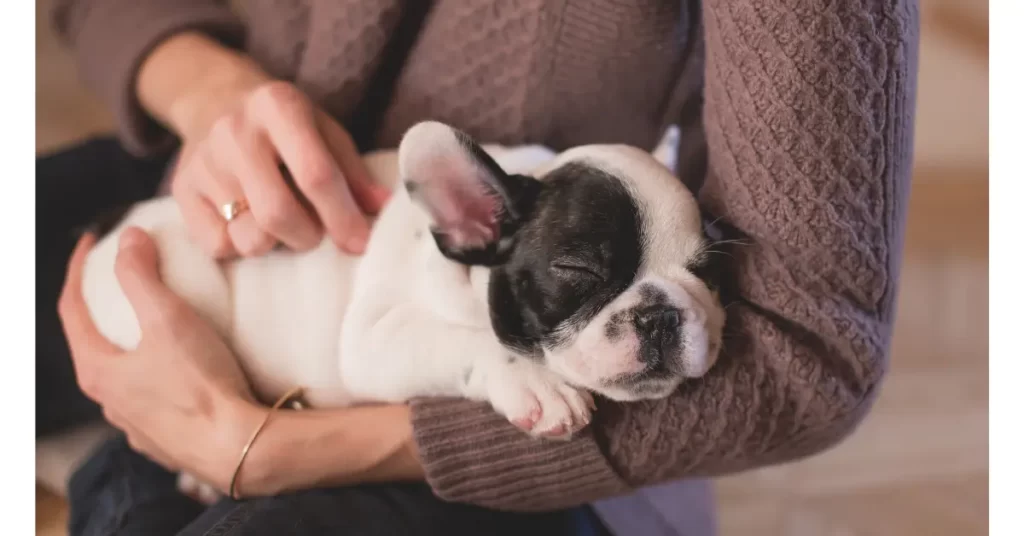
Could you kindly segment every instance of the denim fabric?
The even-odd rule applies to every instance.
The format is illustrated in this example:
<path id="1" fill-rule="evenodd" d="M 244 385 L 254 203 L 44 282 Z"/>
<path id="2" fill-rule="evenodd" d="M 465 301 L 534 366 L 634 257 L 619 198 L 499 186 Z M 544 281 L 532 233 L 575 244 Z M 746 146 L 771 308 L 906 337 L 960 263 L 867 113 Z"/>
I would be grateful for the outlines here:
<path id="1" fill-rule="evenodd" d="M 105 444 L 74 475 L 69 486 L 70 517 L 69 534 L 73 536 L 287 536 L 311 535 L 409 536 L 546 535 L 601 536 L 606 534 L 591 511 L 586 507 L 562 513 L 522 514 L 492 511 L 477 507 L 443 502 L 435 497 L 427 485 L 421 483 L 374 485 L 308 491 L 269 498 L 234 501 L 226 498 L 208 509 L 176 492 L 174 475 L 130 449 L 123 437 L 116 437 Z"/>
<path id="2" fill-rule="evenodd" d="M 177 492 L 175 476 L 132 450 L 122 436 L 108 441 L 73 475 L 68 488 L 70 509 L 69 522 L 69 534 L 73 536 L 173 536 L 203 512 L 203 506 Z"/>

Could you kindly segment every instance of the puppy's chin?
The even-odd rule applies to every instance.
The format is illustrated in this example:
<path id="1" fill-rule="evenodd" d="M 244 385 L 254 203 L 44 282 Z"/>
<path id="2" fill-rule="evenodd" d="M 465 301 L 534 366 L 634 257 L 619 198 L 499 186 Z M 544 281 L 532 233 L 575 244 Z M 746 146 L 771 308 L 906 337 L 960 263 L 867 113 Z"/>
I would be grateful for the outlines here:
<path id="1" fill-rule="evenodd" d="M 626 384 L 609 386 L 601 386 L 591 390 L 616 402 L 632 402 L 644 400 L 652 400 L 665 398 L 678 388 L 683 379 L 682 377 L 671 380 L 641 381 L 630 385 Z"/>
<path id="2" fill-rule="evenodd" d="M 660 370 L 649 370 L 639 359 L 637 353 L 637 344 L 630 344 L 624 340 L 613 348 L 605 347 L 601 353 L 602 359 L 594 359 L 595 352 L 577 341 L 573 344 L 559 349 L 545 352 L 545 361 L 549 368 L 572 384 L 614 400 L 623 402 L 666 397 L 687 377 L 681 371 L 681 363 L 675 363 L 671 366 Z"/>

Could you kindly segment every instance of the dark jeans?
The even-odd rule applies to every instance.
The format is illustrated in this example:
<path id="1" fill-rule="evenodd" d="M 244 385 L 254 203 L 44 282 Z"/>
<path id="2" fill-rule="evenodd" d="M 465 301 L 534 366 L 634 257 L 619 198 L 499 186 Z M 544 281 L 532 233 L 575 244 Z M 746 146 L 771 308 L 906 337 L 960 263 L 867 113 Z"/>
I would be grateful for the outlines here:
<path id="1" fill-rule="evenodd" d="M 259 536 L 320 535 L 514 535 L 607 535 L 590 508 L 534 514 L 500 512 L 438 500 L 424 483 L 378 485 L 307 491 L 277 497 L 242 501 L 224 500 L 208 509 L 176 492 L 174 475 L 132 451 L 120 436 L 103 445 L 73 476 L 69 486 L 71 536 L 130 535 L 148 536 L 177 535 Z M 99 408 L 85 397 L 77 387 L 65 339 L 56 312 L 56 303 L 63 282 L 64 271 L 79 230 L 105 211 L 153 196 L 168 161 L 166 157 L 140 161 L 126 154 L 114 139 L 95 139 L 71 149 L 37 159 L 37 335 L 37 417 L 37 438 L 100 417 Z"/>

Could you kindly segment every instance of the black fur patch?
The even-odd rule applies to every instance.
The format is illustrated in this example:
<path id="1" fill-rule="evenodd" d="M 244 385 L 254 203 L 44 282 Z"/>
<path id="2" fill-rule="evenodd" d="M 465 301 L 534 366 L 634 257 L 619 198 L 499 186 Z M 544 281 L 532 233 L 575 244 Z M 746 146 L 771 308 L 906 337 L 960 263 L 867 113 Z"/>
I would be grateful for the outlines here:
<path id="1" fill-rule="evenodd" d="M 655 285 L 648 283 L 639 286 L 638 290 L 641 300 L 641 306 L 661 305 L 668 302 L 668 297 L 666 293 Z"/>
<path id="2" fill-rule="evenodd" d="M 621 339 L 628 328 L 629 318 L 629 311 L 619 311 L 613 314 L 612 314 L 605 326 L 605 334 L 606 338 L 613 342 Z"/>
<path id="3" fill-rule="evenodd" d="M 633 283 L 642 261 L 643 228 L 640 208 L 619 179 L 605 172 L 582 163 L 571 163 L 552 171 L 542 182 L 531 213 L 526 216 L 517 232 L 506 262 L 492 270 L 489 294 L 493 326 L 501 342 L 526 354 L 540 355 L 542 346 L 553 346 L 559 343 L 560 328 L 583 326 Z"/>
<path id="4" fill-rule="evenodd" d="M 727 265 L 726 261 L 731 260 L 730 245 L 724 238 L 724 231 L 716 226 L 709 223 L 705 220 L 702 226 L 702 232 L 706 245 L 704 252 L 687 265 L 687 269 L 696 276 L 712 291 L 719 291 L 724 281 Z"/>
<path id="5" fill-rule="evenodd" d="M 676 359 L 683 347 L 680 312 L 674 306 L 658 305 L 641 305 L 630 310 L 633 324 L 640 342 L 640 358 L 650 369 L 655 371 L 666 367 L 667 363 Z"/>

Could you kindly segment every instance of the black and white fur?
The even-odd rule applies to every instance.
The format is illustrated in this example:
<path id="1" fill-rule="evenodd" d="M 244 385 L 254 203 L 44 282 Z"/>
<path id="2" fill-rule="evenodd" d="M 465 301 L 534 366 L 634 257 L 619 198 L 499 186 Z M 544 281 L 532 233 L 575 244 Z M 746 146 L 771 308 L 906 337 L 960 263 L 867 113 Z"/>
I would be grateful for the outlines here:
<path id="1" fill-rule="evenodd" d="M 211 321 L 235 350 L 256 394 L 269 402 L 297 384 L 304 387 L 305 402 L 312 407 L 334 407 L 363 402 L 398 402 L 421 396 L 454 396 L 486 401 L 515 424 L 537 436 L 564 437 L 590 422 L 592 392 L 620 401 L 666 397 L 685 379 L 701 376 L 716 362 L 725 314 L 712 292 L 694 273 L 706 249 L 696 201 L 672 172 L 676 131 L 672 128 L 654 154 L 623 145 L 585 145 L 557 154 L 540 146 L 481 147 L 462 133 L 437 122 L 423 122 L 408 130 L 398 150 L 367 154 L 366 161 L 376 179 L 389 186 L 401 183 L 375 223 L 364 257 L 341 254 L 328 240 L 307 253 L 282 252 L 225 263 L 214 262 L 189 240 L 174 200 L 163 198 L 140 204 L 89 254 L 83 287 L 89 308 L 100 331 L 119 347 L 134 348 L 140 340 L 139 326 L 114 274 L 118 232 L 129 224 L 146 229 L 159 247 L 163 280 Z"/>

